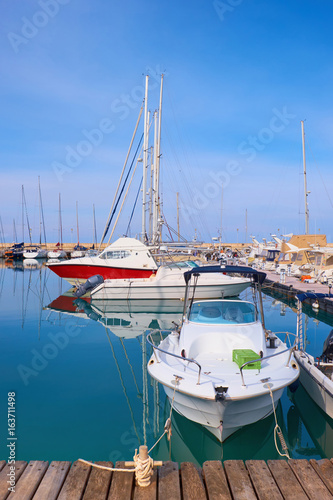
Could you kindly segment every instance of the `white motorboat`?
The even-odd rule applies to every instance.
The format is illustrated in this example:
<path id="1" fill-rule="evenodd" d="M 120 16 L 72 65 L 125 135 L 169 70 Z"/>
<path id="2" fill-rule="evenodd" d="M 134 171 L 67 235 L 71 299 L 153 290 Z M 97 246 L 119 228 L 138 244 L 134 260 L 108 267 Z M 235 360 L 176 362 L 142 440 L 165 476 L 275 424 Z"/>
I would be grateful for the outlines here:
<path id="1" fill-rule="evenodd" d="M 148 372 L 155 379 L 161 383 L 174 409 L 189 419 L 201 424 L 222 441 L 242 427 L 260 420 L 270 415 L 276 407 L 285 387 L 294 383 L 299 377 L 299 369 L 293 355 L 295 342 L 289 347 L 276 335 L 265 329 L 261 296 L 261 284 L 265 278 L 266 274 L 247 267 L 226 266 L 222 271 L 228 274 L 237 272 L 243 276 L 251 278 L 258 292 L 261 320 L 258 313 L 256 304 L 247 301 L 222 299 L 194 301 L 189 295 L 191 278 L 198 274 L 221 272 L 217 267 L 200 267 L 185 272 L 186 292 L 182 324 L 157 345 L 154 341 L 154 336 L 151 332 L 146 338 L 153 348 L 153 353 L 148 364 Z"/>
<path id="2" fill-rule="evenodd" d="M 174 299 L 183 300 L 185 293 L 185 289 L 184 272 L 190 269 L 199 267 L 194 261 L 186 261 L 184 262 L 175 262 L 168 265 L 160 266 L 157 271 L 148 278 L 133 278 L 106 280 L 91 291 L 91 296 L 94 301 L 109 299 L 128 299 L 132 300 L 153 299 L 159 299 L 163 300 Z M 248 278 L 232 276 L 223 274 L 223 269 L 217 266 L 220 270 L 220 273 L 204 274 L 200 275 L 194 284 L 197 298 L 219 298 L 239 295 L 245 289 L 252 283 Z"/>
<path id="3" fill-rule="evenodd" d="M 305 299 L 316 300 L 327 297 L 333 297 L 331 294 L 327 294 L 307 292 L 296 296 L 298 305 L 297 318 L 297 331 L 299 342 L 299 349 L 295 353 L 295 357 L 300 367 L 300 381 L 303 386 L 310 396 L 316 403 L 329 417 L 333 419 L 333 329 L 330 333 L 324 343 L 323 352 L 320 357 L 316 358 L 305 351 L 302 323 L 302 303 Z"/>
<path id="4" fill-rule="evenodd" d="M 134 278 L 150 277 L 153 272 L 157 270 L 157 265 L 148 247 L 134 238 L 129 238 L 121 237 L 96 256 L 86 256 L 81 258 L 77 258 L 54 264 L 49 265 L 49 268 L 59 276 L 65 279 L 71 284 L 83 283 L 89 278 L 94 275 L 100 275 L 105 279 Z"/>

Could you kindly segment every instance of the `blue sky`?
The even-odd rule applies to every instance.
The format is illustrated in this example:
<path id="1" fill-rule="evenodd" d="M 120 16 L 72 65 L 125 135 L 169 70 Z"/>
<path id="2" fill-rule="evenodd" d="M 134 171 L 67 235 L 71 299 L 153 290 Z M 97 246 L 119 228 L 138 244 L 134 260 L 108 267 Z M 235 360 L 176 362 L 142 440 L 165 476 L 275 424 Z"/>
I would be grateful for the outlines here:
<path id="1" fill-rule="evenodd" d="M 251 234 L 268 239 L 271 233 L 304 233 L 304 197 L 302 166 L 301 120 L 305 120 L 308 195 L 310 216 L 310 233 L 321 232 L 332 242 L 333 187 L 332 40 L 331 22 L 333 7 L 330 1 L 288 0 L 183 0 L 139 0 L 111 1 L 93 0 L 8 0 L 3 2 L 0 23 L 1 36 L 0 123 L 0 213 L 7 243 L 13 241 L 13 219 L 20 240 L 22 234 L 20 186 L 24 187 L 33 240 L 38 240 L 38 179 L 40 175 L 47 238 L 49 242 L 58 240 L 58 197 L 61 192 L 64 241 L 76 241 L 76 201 L 79 208 L 80 241 L 93 241 L 93 203 L 96 211 L 98 240 L 103 231 L 142 101 L 145 75 L 150 74 L 149 110 L 158 108 L 160 74 L 165 73 L 162 121 L 162 191 L 164 216 L 171 227 L 176 227 L 176 192 L 179 192 L 181 233 L 190 240 L 196 229 L 199 238 L 208 242 L 220 231 L 222 206 L 222 234 L 225 241 L 244 241 Z M 125 233 L 142 173 L 137 172 L 113 239 Z M 80 144 L 89 138 L 90 148 L 69 164 L 69 152 L 80 151 Z M 131 236 L 141 231 L 141 207 L 132 221 Z M 66 165 L 66 170 L 59 174 L 58 164 Z"/>

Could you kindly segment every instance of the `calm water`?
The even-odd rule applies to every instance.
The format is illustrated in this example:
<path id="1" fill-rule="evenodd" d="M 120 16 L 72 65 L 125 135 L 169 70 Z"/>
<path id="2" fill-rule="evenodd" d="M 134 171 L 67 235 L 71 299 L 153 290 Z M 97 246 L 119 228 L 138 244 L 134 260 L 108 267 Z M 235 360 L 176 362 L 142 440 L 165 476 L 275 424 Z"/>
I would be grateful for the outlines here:
<path id="1" fill-rule="evenodd" d="M 92 460 L 130 460 L 136 448 L 146 441 L 150 448 L 162 433 L 170 408 L 163 391 L 146 373 L 146 361 L 150 353 L 146 352 L 145 333 L 148 328 L 169 328 L 172 321 L 180 317 L 180 309 L 166 304 L 163 310 L 154 308 L 154 304 L 134 306 L 126 302 L 110 303 L 102 310 L 80 299 L 76 301 L 66 293 L 70 286 L 44 267 L 39 270 L 0 268 L 0 459 L 8 459 L 7 392 L 16 392 L 16 460 L 74 460 L 81 458 Z M 210 433 L 199 426 L 174 413 L 171 443 L 164 437 L 152 452 L 153 457 L 160 460 L 191 461 L 200 464 L 207 459 L 275 459 L 279 457 L 273 439 L 274 418 L 270 417 L 261 422 L 247 427 L 232 436 L 221 446 Z M 294 458 L 333 458 L 333 421 L 324 415 L 300 386 L 294 394 L 286 390 L 277 411 L 278 421 L 288 445 L 290 456 Z M 287 305 L 266 294 L 264 303 L 267 328 L 277 331 L 295 331 L 296 319 L 294 303 Z M 311 354 L 320 355 L 324 341 L 331 330 L 330 321 L 323 315 L 318 316 L 310 309 L 306 317 L 308 350 Z"/>

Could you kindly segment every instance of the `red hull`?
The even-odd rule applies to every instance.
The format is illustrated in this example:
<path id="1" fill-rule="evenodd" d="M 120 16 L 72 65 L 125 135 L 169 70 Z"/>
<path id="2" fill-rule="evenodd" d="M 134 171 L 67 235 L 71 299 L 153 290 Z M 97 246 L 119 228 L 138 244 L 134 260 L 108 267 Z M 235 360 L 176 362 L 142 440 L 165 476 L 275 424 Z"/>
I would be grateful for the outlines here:
<path id="1" fill-rule="evenodd" d="M 73 302 L 77 299 L 73 296 L 62 295 L 57 298 L 58 299 L 53 300 L 51 304 L 49 304 L 48 308 L 56 310 L 56 311 L 74 313 L 80 313 L 84 312 L 84 309 L 79 309 L 77 305 Z M 89 305 L 91 301 L 90 297 L 81 300 L 85 300 Z"/>
<path id="2" fill-rule="evenodd" d="M 140 269 L 118 268 L 98 265 L 68 264 L 51 264 L 47 266 L 56 274 L 62 278 L 73 281 L 78 280 L 85 281 L 92 276 L 99 274 L 105 279 L 115 279 L 138 278 L 146 278 L 151 276 L 154 271 L 150 269 Z"/>

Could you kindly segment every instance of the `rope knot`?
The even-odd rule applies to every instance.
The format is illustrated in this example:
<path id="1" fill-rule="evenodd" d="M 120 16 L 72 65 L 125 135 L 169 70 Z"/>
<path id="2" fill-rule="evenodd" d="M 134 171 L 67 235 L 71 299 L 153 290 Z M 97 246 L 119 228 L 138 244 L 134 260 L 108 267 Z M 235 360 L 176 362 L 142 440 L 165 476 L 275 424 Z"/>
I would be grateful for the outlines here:
<path id="1" fill-rule="evenodd" d="M 139 455 L 136 448 L 135 453 L 133 459 L 135 466 L 135 474 L 136 480 L 138 485 L 142 487 L 146 487 L 150 485 L 151 476 L 153 475 L 153 467 L 154 463 L 152 458 L 148 454 L 147 447 L 142 446 L 141 445 Z"/>

